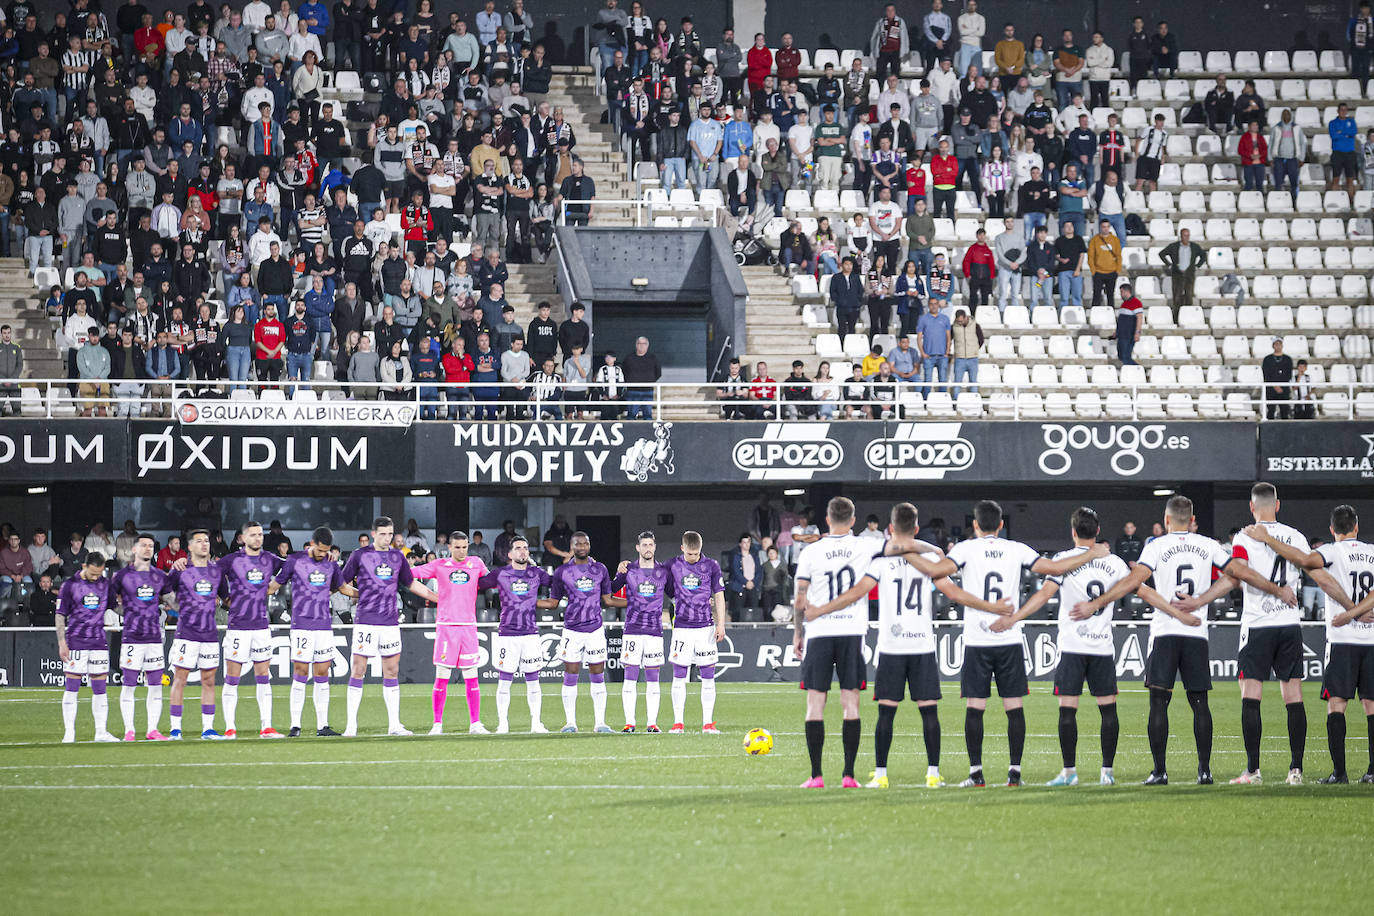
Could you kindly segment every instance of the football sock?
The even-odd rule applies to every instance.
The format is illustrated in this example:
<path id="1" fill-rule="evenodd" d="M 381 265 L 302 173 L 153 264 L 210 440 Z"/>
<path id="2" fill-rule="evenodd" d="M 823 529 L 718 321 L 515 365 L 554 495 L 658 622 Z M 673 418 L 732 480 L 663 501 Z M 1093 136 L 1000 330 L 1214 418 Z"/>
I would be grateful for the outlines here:
<path id="1" fill-rule="evenodd" d="M 624 679 L 622 689 L 622 706 L 625 724 L 634 724 L 637 699 L 639 670 L 639 666 L 627 665 L 624 670 Z"/>
<path id="2" fill-rule="evenodd" d="M 440 679 L 436 678 L 432 691 L 433 722 L 440 725 L 443 721 L 449 682 L 447 678 Z"/>
<path id="3" fill-rule="evenodd" d="M 1243 740 L 1247 761 L 1246 768 L 1247 772 L 1254 772 L 1259 769 L 1260 757 L 1260 747 L 1262 732 L 1261 703 L 1259 699 L 1253 699 L 1243 698 L 1241 719 Z"/>
<path id="4" fill-rule="evenodd" d="M 938 768 L 941 746 L 941 728 L 937 705 L 918 707 L 922 718 L 923 738 L 928 761 L 928 767 Z"/>
<path id="5" fill-rule="evenodd" d="M 1374 714 L 1367 715 L 1369 767 L 1368 771 L 1374 774 Z"/>
<path id="6" fill-rule="evenodd" d="M 1169 730 L 1168 708 L 1171 698 L 1171 692 L 1152 688 L 1150 692 L 1149 709 L 1147 724 L 1147 732 L 1153 763 L 1153 774 L 1166 774 L 1166 755 Z"/>
<path id="7" fill-rule="evenodd" d="M 594 714 L 594 726 L 600 726 L 605 725 L 605 711 L 607 699 L 607 688 L 605 682 L 605 677 L 604 673 L 589 673 L 590 683 L 589 692 L 591 696 Z"/>
<path id="8" fill-rule="evenodd" d="M 844 758 L 844 767 L 842 775 L 853 778 L 855 762 L 859 748 L 861 737 L 861 723 L 858 718 L 842 720 L 842 742 Z"/>
<path id="9" fill-rule="evenodd" d="M 363 693 L 363 679 L 350 677 L 346 697 L 346 731 L 356 732 L 358 712 Z"/>
<path id="10" fill-rule="evenodd" d="M 508 727 L 508 719 L 511 696 L 511 691 L 513 684 L 513 675 L 505 672 L 499 672 L 496 696 L 496 706 L 498 718 L 498 727 Z"/>
<path id="11" fill-rule="evenodd" d="M 877 768 L 881 771 L 879 775 L 885 775 L 889 752 L 893 736 L 894 723 L 897 707 L 886 705 L 878 705 L 878 719 L 875 728 L 874 742 L 875 762 Z"/>
<path id="12" fill-rule="evenodd" d="M 107 729 L 108 707 L 108 696 L 106 690 L 107 681 L 103 678 L 91 680 L 92 700 L 92 712 L 96 734 L 104 734 Z"/>
<path id="13" fill-rule="evenodd" d="M 160 721 L 162 709 L 163 689 L 156 672 L 150 672 L 153 682 L 148 684 L 146 688 L 145 705 L 147 717 L 147 731 L 157 730 Z"/>
<path id="14" fill-rule="evenodd" d="M 1099 706 L 1101 718 L 1101 732 L 1102 766 L 1107 769 L 1113 768 L 1119 737 L 1119 720 L 1117 707 L 1115 703 Z"/>
<path id="15" fill-rule="evenodd" d="M 576 710 L 578 675 L 565 672 L 563 676 L 562 699 L 565 715 L 565 724 L 570 725 L 575 725 L 576 717 Z"/>
<path id="16" fill-rule="evenodd" d="M 477 676 L 477 668 L 464 669 L 464 685 L 470 724 L 474 724 L 480 721 L 481 701 L 480 683 Z"/>
<path id="17" fill-rule="evenodd" d="M 1068 706 L 1060 706 L 1058 718 L 1058 734 L 1064 769 L 1074 769 L 1076 765 L 1076 749 L 1078 737 L 1077 721 L 1076 716 L 1077 708 Z"/>
<path id="18" fill-rule="evenodd" d="M 540 723 L 542 706 L 542 687 L 539 681 L 538 672 L 526 673 L 527 702 L 531 717 L 532 723 Z"/>
<path id="19" fill-rule="evenodd" d="M 1290 759 L 1290 769 L 1302 769 L 1304 760 L 1307 729 L 1307 718 L 1304 704 L 1300 701 L 1286 704 L 1288 730 L 1291 754 Z"/>
<path id="20" fill-rule="evenodd" d="M 272 719 L 272 709 L 273 699 L 270 675 L 255 675 L 256 687 L 256 698 L 259 712 L 261 729 L 267 729 L 271 727 Z"/>
<path id="21" fill-rule="evenodd" d="M 1194 732 L 1200 771 L 1210 773 L 1210 761 L 1213 739 L 1213 720 L 1206 691 L 1187 691 L 1187 699 L 1193 711 Z"/>
<path id="22" fill-rule="evenodd" d="M 183 705 L 172 703 L 169 708 L 170 718 L 170 729 L 176 731 L 181 731 L 182 725 Z"/>
<path id="23" fill-rule="evenodd" d="M 389 729 L 398 729 L 401 725 L 399 713 L 400 697 L 399 682 L 398 678 L 384 678 L 382 692 L 389 723 Z"/>
<path id="24" fill-rule="evenodd" d="M 965 726 L 965 738 L 971 773 L 982 769 L 982 752 L 984 725 L 984 710 L 970 707 L 966 709 Z"/>
<path id="25" fill-rule="evenodd" d="M 80 677 L 65 677 L 64 690 L 62 701 L 62 712 L 64 727 L 65 735 L 74 735 L 78 701 L 78 694 L 80 683 Z"/>
<path id="26" fill-rule="evenodd" d="M 714 665 L 708 665 L 699 669 L 701 680 L 701 701 L 703 713 L 703 724 L 714 722 L 714 709 L 716 698 L 715 669 Z"/>
<path id="27" fill-rule="evenodd" d="M 659 679 L 660 669 L 656 667 L 645 669 L 646 686 L 645 690 L 646 706 L 646 725 L 656 726 L 660 703 L 660 684 Z"/>
<path id="28" fill-rule="evenodd" d="M 136 693 L 138 672 L 127 669 L 122 669 L 122 684 L 119 703 L 125 732 L 134 731 L 135 725 Z"/>
<path id="29" fill-rule="evenodd" d="M 315 675 L 314 680 L 314 688 L 312 698 L 316 719 L 317 728 L 322 728 L 328 724 L 331 691 L 330 678 L 326 675 Z"/>
<path id="30" fill-rule="evenodd" d="M 1026 734 L 1026 726 L 1024 710 L 1021 706 L 1006 711 L 1008 723 L 1008 736 L 1011 768 L 1016 769 L 1020 767 L 1024 750 Z"/>
<path id="31" fill-rule="evenodd" d="M 302 674 L 293 674 L 292 682 L 289 690 L 288 701 L 290 724 L 291 728 L 300 728 L 302 716 L 306 698 L 306 688 L 309 676 Z"/>
<path id="32" fill-rule="evenodd" d="M 1327 733 L 1329 750 L 1333 766 L 1333 772 L 1337 775 L 1344 775 L 1346 771 L 1346 754 L 1345 750 L 1346 730 L 1346 718 L 1344 713 L 1330 712 L 1327 717 Z"/>
<path id="33" fill-rule="evenodd" d="M 820 720 L 806 720 L 805 725 L 805 737 L 811 764 L 812 778 L 820 778 L 822 774 L 821 768 L 822 764 L 822 755 L 825 738 L 825 729 L 824 722 Z"/>
<path id="34" fill-rule="evenodd" d="M 221 697 L 224 709 L 225 730 L 236 730 L 236 708 L 237 710 L 239 676 L 226 676 L 221 692 Z"/>
<path id="35" fill-rule="evenodd" d="M 207 704 L 203 700 L 201 704 L 202 726 L 202 730 L 212 730 L 214 727 L 214 722 L 216 710 L 216 705 L 213 701 Z"/>
<path id="36" fill-rule="evenodd" d="M 673 665 L 673 679 L 671 687 L 671 699 L 674 715 L 673 722 L 676 724 L 684 721 L 688 673 L 689 669 L 683 666 Z"/>

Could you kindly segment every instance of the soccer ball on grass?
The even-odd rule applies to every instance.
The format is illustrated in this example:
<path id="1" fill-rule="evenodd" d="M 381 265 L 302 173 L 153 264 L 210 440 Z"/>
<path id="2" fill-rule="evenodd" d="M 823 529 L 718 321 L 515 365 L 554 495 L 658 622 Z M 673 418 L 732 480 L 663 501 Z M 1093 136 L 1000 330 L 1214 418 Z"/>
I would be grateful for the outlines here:
<path id="1" fill-rule="evenodd" d="M 773 748 L 774 740 L 770 732 L 761 728 L 754 728 L 749 731 L 744 739 L 743 745 L 747 754 L 753 756 L 768 755 Z"/>

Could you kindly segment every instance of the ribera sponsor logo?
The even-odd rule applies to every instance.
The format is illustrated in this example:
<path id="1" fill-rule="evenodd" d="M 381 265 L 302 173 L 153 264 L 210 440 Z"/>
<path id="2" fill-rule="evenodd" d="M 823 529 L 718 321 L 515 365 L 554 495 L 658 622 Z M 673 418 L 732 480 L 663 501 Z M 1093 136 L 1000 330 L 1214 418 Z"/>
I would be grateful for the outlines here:
<path id="1" fill-rule="evenodd" d="M 1039 469 L 1048 476 L 1062 476 L 1072 469 L 1075 455 L 1087 456 L 1093 453 L 1105 455 L 1112 472 L 1121 477 L 1134 477 L 1145 469 L 1147 452 L 1187 450 L 1192 446 L 1188 435 L 1169 435 L 1166 424 L 1134 425 L 1096 424 L 1041 424 L 1044 448 L 1038 459 Z"/>
<path id="2" fill-rule="evenodd" d="M 1374 478 L 1374 433 L 1358 435 L 1365 447 L 1365 454 L 1281 456 L 1268 455 L 1265 460 L 1265 470 L 1269 472 L 1312 473 L 1336 473 L 1357 474 L 1363 478 Z M 1323 437 L 1322 441 L 1330 442 L 1330 438 Z"/>
<path id="3" fill-rule="evenodd" d="M 809 480 L 817 473 L 829 472 L 839 468 L 844 459 L 844 447 L 829 435 L 830 423 L 782 423 L 768 423 L 761 437 L 738 440 L 732 450 L 732 460 L 736 467 L 748 473 L 750 480 L 767 479 L 791 479 Z"/>
<path id="4" fill-rule="evenodd" d="M 925 423 L 903 422 L 897 424 L 892 436 L 869 441 L 864 450 L 864 459 L 867 466 L 885 480 L 943 479 L 948 472 L 966 470 L 972 466 L 977 454 L 976 449 L 970 441 L 960 436 L 961 423 Z"/>

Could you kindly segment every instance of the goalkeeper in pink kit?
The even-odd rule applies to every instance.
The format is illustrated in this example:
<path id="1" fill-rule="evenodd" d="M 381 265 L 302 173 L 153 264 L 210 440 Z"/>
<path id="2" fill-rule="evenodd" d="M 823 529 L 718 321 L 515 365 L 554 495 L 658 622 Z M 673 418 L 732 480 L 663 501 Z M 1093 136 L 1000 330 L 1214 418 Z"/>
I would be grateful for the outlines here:
<path id="1" fill-rule="evenodd" d="M 451 556 L 412 568 L 415 579 L 435 579 L 437 584 L 438 604 L 433 659 L 436 670 L 433 691 L 434 723 L 429 735 L 443 734 L 443 718 L 450 678 L 455 667 L 461 669 L 464 680 L 471 734 L 490 734 L 480 720 L 480 687 L 478 679 L 479 650 L 475 611 L 479 579 L 488 572 L 483 560 L 468 555 L 468 538 L 466 532 L 454 531 L 449 538 Z"/>

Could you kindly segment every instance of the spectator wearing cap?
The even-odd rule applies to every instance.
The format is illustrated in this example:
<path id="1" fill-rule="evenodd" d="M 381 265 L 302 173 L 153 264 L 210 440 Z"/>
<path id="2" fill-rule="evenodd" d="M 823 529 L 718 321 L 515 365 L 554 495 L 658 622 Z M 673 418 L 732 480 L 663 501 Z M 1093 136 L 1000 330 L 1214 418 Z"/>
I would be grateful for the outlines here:
<path id="1" fill-rule="evenodd" d="M 927 312 L 921 316 L 917 323 L 917 349 L 922 361 L 922 372 L 925 383 L 922 389 L 923 396 L 928 396 L 932 389 L 931 383 L 938 378 L 942 391 L 948 378 L 951 326 L 950 318 L 941 309 L 940 301 L 932 297 L 927 304 Z"/>
<path id="2" fill-rule="evenodd" d="M 1281 337 L 1275 336 L 1272 340 L 1272 352 L 1263 359 L 1261 368 L 1264 384 L 1264 399 L 1266 403 L 1266 419 L 1277 419 L 1292 419 L 1292 408 L 1289 402 L 1292 392 L 1290 384 L 1293 379 L 1294 366 L 1291 357 L 1283 353 L 1284 342 Z"/>
<path id="3" fill-rule="evenodd" d="M 1137 365 L 1132 356 L 1134 344 L 1139 340 L 1143 324 L 1144 308 L 1142 303 L 1134 294 L 1130 284 L 1124 283 L 1120 285 L 1121 302 L 1117 310 L 1115 339 L 1116 337 L 1118 357 L 1122 365 Z"/>
<path id="4" fill-rule="evenodd" d="M 955 384 L 952 390 L 952 396 L 957 399 L 961 391 L 959 383 L 967 378 L 973 393 L 978 393 L 979 353 L 985 339 L 982 329 L 976 322 L 971 320 L 967 310 L 960 308 L 955 311 L 954 321 L 950 329 L 950 345 L 953 358 L 953 367 L 952 380 Z"/>
<path id="5" fill-rule="evenodd" d="M 1097 307 L 1105 295 L 1106 305 L 1110 308 L 1114 305 L 1113 294 L 1117 277 L 1122 269 L 1122 241 L 1113 231 L 1111 224 L 1106 218 L 1099 221 L 1099 232 L 1093 236 L 1088 245 L 1087 264 L 1092 276 L 1092 306 Z"/>

